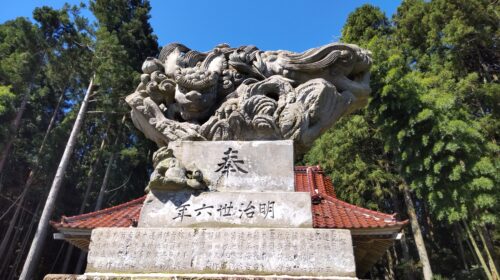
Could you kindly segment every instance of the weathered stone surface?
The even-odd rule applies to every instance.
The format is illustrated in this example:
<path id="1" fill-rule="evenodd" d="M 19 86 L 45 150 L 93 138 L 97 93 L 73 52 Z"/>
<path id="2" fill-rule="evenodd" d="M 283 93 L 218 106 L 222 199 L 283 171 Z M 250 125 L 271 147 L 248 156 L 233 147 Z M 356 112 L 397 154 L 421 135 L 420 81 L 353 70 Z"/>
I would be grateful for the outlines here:
<path id="1" fill-rule="evenodd" d="M 173 156 L 184 165 L 187 170 L 199 170 L 210 189 L 220 191 L 294 191 L 293 141 L 286 140 L 284 141 L 183 141 L 171 142 L 168 148 L 173 151 Z"/>
<path id="2" fill-rule="evenodd" d="M 189 280 L 193 279 L 200 280 L 200 279 L 207 280 L 269 280 L 288 279 L 329 280 L 356 280 L 356 277 L 338 277 L 334 276 L 330 277 L 320 276 L 315 277 L 313 276 L 301 276 L 279 275 L 239 275 L 231 274 L 233 275 L 223 274 L 177 274 L 155 273 L 142 273 L 138 274 L 130 273 L 89 273 L 81 275 L 71 274 L 49 274 L 45 276 L 44 280 L 161 280 L 165 280 L 169 279 L 176 280 Z"/>
<path id="3" fill-rule="evenodd" d="M 338 276 L 355 277 L 355 267 L 351 236 L 349 230 L 327 229 L 289 229 L 235 228 L 203 229 L 174 228 L 102 228 L 93 230 L 88 258 L 87 273 L 97 272 L 102 273 L 121 273 L 226 274 L 314 276 Z"/>
<path id="4" fill-rule="evenodd" d="M 182 192 L 170 192 L 152 191 L 148 195 L 142 208 L 138 226 L 143 227 L 273 227 L 277 228 L 302 227 L 312 227 L 311 199 L 309 193 L 301 192 L 206 192 L 199 193 L 186 191 Z"/>
<path id="5" fill-rule="evenodd" d="M 189 280 L 193 279 L 200 280 L 200 279 L 207 280 L 263 280 L 286 279 L 309 280 L 309 279 L 334 280 L 354 280 L 359 279 L 354 277 L 328 277 L 320 276 L 316 277 L 310 276 L 298 276 L 280 275 L 282 276 L 274 275 L 269 276 L 249 275 L 233 275 L 211 274 L 167 274 L 163 273 L 141 274 L 107 273 L 90 273 L 85 275 L 57 274 L 50 274 L 45 276 L 44 280 L 161 280 L 171 279 L 174 280 Z"/>
<path id="6" fill-rule="evenodd" d="M 197 169 L 191 170 L 186 169 L 184 165 L 175 157 L 172 149 L 168 147 L 162 147 L 153 154 L 153 167 L 155 168 L 151 175 L 146 191 L 153 190 L 172 191 L 187 190 L 185 189 L 194 190 L 208 190 L 201 171 Z"/>
<path id="7" fill-rule="evenodd" d="M 233 48 L 223 44 L 206 53 L 194 51 L 181 44 L 174 43 L 163 47 L 158 59 L 149 58 L 144 62 L 141 82 L 134 93 L 125 99 L 132 108 L 132 119 L 137 128 L 160 146 L 166 146 L 169 142 L 179 140 L 293 140 L 298 153 L 305 153 L 320 134 L 329 128 L 342 116 L 365 105 L 370 92 L 369 82 L 370 76 L 369 70 L 372 60 L 369 52 L 354 45 L 337 43 L 330 44 L 298 53 L 286 51 L 262 51 L 253 46 Z"/>

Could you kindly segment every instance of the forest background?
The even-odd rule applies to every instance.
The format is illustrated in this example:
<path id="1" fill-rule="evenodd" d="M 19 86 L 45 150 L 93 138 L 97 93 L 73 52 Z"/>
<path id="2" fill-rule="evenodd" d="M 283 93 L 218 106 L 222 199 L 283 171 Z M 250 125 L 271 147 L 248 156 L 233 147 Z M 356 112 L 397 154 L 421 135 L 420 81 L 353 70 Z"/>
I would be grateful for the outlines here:
<path id="1" fill-rule="evenodd" d="M 374 60 L 372 71 L 372 95 L 368 107 L 344 118 L 316 142 L 312 150 L 297 164 L 320 165 L 333 180 L 338 197 L 348 202 L 388 213 L 398 213 L 398 218 L 411 220 L 403 235 L 366 277 L 376 279 L 498 279 L 498 256 L 500 252 L 499 210 L 500 154 L 498 145 L 500 126 L 498 109 L 500 100 L 499 2 L 490 0 L 411 0 L 402 2 L 391 19 L 373 5 L 362 5 L 349 15 L 342 30 L 340 41 L 357 44 L 372 51 Z M 81 6 L 66 5 L 59 9 L 42 6 L 33 11 L 32 19 L 19 17 L 0 24 L 0 279 L 17 279 L 20 274 L 57 169 L 91 78 L 96 84 L 90 88 L 89 102 L 81 130 L 76 139 L 51 218 L 74 215 L 115 205 L 141 196 L 152 169 L 150 159 L 156 147 L 136 130 L 131 122 L 124 98 L 137 85 L 143 59 L 159 54 L 160 46 L 149 21 L 151 6 L 147 0 L 96 0 Z M 53 240 L 51 234 L 38 242 L 42 252 L 33 275 L 38 280 L 48 273 L 82 273 L 84 266 L 85 254 L 61 241 Z"/>

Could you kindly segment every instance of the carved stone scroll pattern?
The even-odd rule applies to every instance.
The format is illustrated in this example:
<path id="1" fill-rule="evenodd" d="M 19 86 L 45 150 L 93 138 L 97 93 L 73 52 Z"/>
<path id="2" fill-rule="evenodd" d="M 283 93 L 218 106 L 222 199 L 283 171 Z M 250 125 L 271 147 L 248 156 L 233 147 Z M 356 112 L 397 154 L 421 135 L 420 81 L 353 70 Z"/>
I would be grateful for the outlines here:
<path id="1" fill-rule="evenodd" d="M 365 105 L 370 91 L 369 83 L 371 60 L 370 53 L 354 45 L 334 43 L 299 53 L 284 51 L 262 51 L 253 46 L 233 48 L 223 44 L 206 53 L 194 51 L 181 44 L 174 43 L 164 47 L 158 58 L 149 58 L 144 62 L 141 82 L 134 93 L 128 96 L 126 100 L 132 108 L 132 118 L 137 128 L 161 147 L 175 140 L 277 140 L 289 139 L 294 141 L 297 154 L 305 153 L 311 146 L 314 140 L 330 127 L 342 116 Z"/>

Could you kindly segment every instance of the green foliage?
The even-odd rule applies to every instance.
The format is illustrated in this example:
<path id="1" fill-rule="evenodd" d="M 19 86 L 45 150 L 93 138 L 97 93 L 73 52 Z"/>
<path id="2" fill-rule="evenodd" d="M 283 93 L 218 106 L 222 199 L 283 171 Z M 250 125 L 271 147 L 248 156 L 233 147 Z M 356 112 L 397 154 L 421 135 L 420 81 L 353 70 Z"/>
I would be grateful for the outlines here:
<path id="1" fill-rule="evenodd" d="M 0 126 L 0 143 L 5 143 L 6 136 L 8 136 L 10 131 L 8 124 L 10 119 L 11 119 L 14 112 L 14 106 L 15 94 L 11 92 L 11 87 L 5 86 L 0 85 L 0 123 L 3 123 Z M 0 144 L 0 149 L 3 149 L 3 144 Z"/>
<path id="2" fill-rule="evenodd" d="M 494 222 L 495 218 L 490 214 L 496 210 L 499 192 L 488 190 L 489 183 L 481 187 L 477 182 L 499 182 L 497 176 L 498 166 L 482 170 L 484 160 L 496 158 L 498 148 L 496 144 L 498 122 L 496 115 L 495 93 L 490 89 L 499 88 L 497 84 L 484 83 L 493 73 L 485 73 L 479 65 L 478 55 L 491 56 L 494 49 L 490 34 L 495 34 L 498 29 L 492 21 L 492 11 L 485 1 L 456 1 L 451 2 L 433 1 L 426 3 L 419 1 L 406 1 L 397 11 L 395 32 L 393 48 L 399 49 L 402 56 L 407 58 L 390 68 L 380 96 L 375 95 L 370 107 L 378 117 L 376 121 L 388 139 L 387 148 L 394 151 L 405 177 L 420 197 L 425 197 L 437 218 L 452 223 L 462 219 L 471 219 L 481 222 Z M 476 50 L 471 50 L 471 44 L 464 44 L 467 39 L 477 43 Z M 414 24 L 418 21 L 423 21 L 419 26 L 420 31 L 416 33 Z"/>
<path id="3" fill-rule="evenodd" d="M 93 64 L 96 76 L 96 80 L 99 85 L 98 97 L 99 101 L 95 106 L 95 110 L 105 112 L 92 124 L 97 126 L 96 130 L 110 129 L 106 137 L 111 145 L 115 140 L 117 145 L 113 144 L 106 150 L 117 155 L 109 184 L 110 189 L 119 188 L 119 191 L 114 191 L 107 196 L 109 202 L 114 203 L 125 201 L 134 198 L 143 193 L 144 184 L 147 180 L 151 167 L 148 159 L 156 147 L 138 131 L 137 131 L 129 118 L 129 107 L 124 101 L 124 97 L 131 93 L 139 80 L 142 62 L 149 56 L 155 56 L 158 52 L 158 45 L 148 21 L 149 17 L 150 6 L 148 1 L 120 1 L 99 0 L 90 2 L 90 7 L 99 22 L 99 28 L 96 33 L 95 54 Z"/>
<path id="4" fill-rule="evenodd" d="M 409 0 L 402 3 L 392 21 L 388 21 L 379 9 L 368 5 L 362 6 L 349 16 L 343 31 L 343 41 L 360 45 L 372 51 L 374 61 L 371 86 L 373 91 L 369 106 L 357 115 L 346 117 L 319 139 L 305 158 L 308 164 L 320 164 L 331 175 L 339 197 L 369 207 L 397 211 L 398 185 L 408 183 L 416 195 L 416 208 L 420 220 L 428 222 L 422 224 L 432 245 L 431 258 L 443 265 L 432 268 L 444 277 L 473 277 L 477 272 L 460 273 L 455 267 L 460 260 L 447 257 L 456 253 L 456 245 L 450 243 L 447 233 L 454 223 L 470 220 L 474 225 L 497 225 L 500 195 L 499 118 L 500 90 L 498 61 L 499 27 L 498 5 L 490 1 L 476 0 L 431 1 Z M 432 223 L 442 225 L 433 228 Z"/>
<path id="5" fill-rule="evenodd" d="M 0 26 L 0 56 L 1 60 L 0 69 L 0 83 L 3 85 L 11 85 L 14 93 L 18 95 L 24 91 L 28 90 L 30 83 L 36 74 L 41 62 L 43 54 L 40 35 L 37 28 L 31 22 L 24 18 L 17 18 L 17 19 L 6 22 Z"/>
<path id="6" fill-rule="evenodd" d="M 305 158 L 307 164 L 312 165 L 319 164 L 331 177 L 335 185 L 336 194 L 340 198 L 349 202 L 375 209 L 387 209 L 384 199 L 391 198 L 392 188 L 398 184 L 397 179 L 391 170 L 390 162 L 383 151 L 383 142 L 377 138 L 375 131 L 367 116 L 361 115 L 354 115 L 343 119 L 332 129 L 320 137 Z"/>
<path id="7" fill-rule="evenodd" d="M 304 159 L 310 165 L 320 164 L 332 178 L 339 198 L 373 209 L 389 212 L 397 212 L 405 219 L 399 186 L 406 183 L 412 187 L 417 212 L 427 241 L 434 270 L 441 278 L 478 279 L 481 271 L 474 266 L 467 271 L 460 269 L 456 240 L 449 233 L 456 234 L 455 223 L 464 220 L 490 228 L 494 240 L 498 240 L 499 187 L 500 179 L 499 119 L 500 90 L 498 61 L 499 13 L 494 1 L 480 0 L 407 0 L 402 3 L 391 21 L 379 9 L 369 5 L 362 6 L 349 16 L 342 33 L 342 41 L 361 45 L 373 52 L 372 85 L 373 95 L 367 108 L 343 119 L 319 139 Z M 70 165 L 66 174 L 62 193 L 54 217 L 77 214 L 88 186 L 90 190 L 89 200 L 82 206 L 85 211 L 92 210 L 111 154 L 116 155 L 106 193 L 104 207 L 142 196 L 151 168 L 149 159 L 156 147 L 136 130 L 128 117 L 129 109 L 124 100 L 137 83 L 144 58 L 158 54 L 158 44 L 148 21 L 151 8 L 147 0 L 90 0 L 90 8 L 97 20 L 94 26 L 78 13 L 84 6 L 77 7 L 66 5 L 58 10 L 48 7 L 37 8 L 33 13 L 34 22 L 22 17 L 0 24 L 0 149 L 8 137 L 15 137 L 14 146 L 8 157 L 8 163 L 0 177 L 0 191 L 8 203 L 0 203 L 1 213 L 19 196 L 30 170 L 38 170 L 27 200 L 22 207 L 31 213 L 46 196 L 90 78 L 95 74 L 99 89 L 95 92 Z M 48 243 L 39 278 L 47 272 L 56 256 L 59 244 Z M 22 99 L 27 93 L 29 98 L 20 129 L 12 132 L 11 123 Z M 38 152 L 53 116 L 55 124 L 41 153 Z M 26 232 L 30 219 L 25 218 L 19 224 L 22 237 L 31 235 Z M 0 232 L 4 233 L 8 220 L 0 220 Z M 399 267 L 408 267 L 417 261 L 400 262 Z M 465 261 L 473 265 L 476 261 L 467 254 Z M 57 106 L 60 96 L 63 104 Z"/>
<path id="8" fill-rule="evenodd" d="M 8 156 L 8 162 L 0 177 L 0 191 L 8 203 L 0 203 L 0 211 L 4 211 L 19 195 L 26 181 L 26 177 L 30 170 L 37 171 L 27 199 L 22 207 L 33 213 L 39 202 L 43 203 L 65 146 L 90 79 L 95 74 L 99 87 L 93 96 L 89 108 L 94 113 L 86 115 L 84 125 L 78 139 L 70 165 L 66 172 L 62 189 L 54 217 L 77 214 L 89 185 L 89 198 L 83 206 L 84 211 L 92 210 L 111 154 L 116 154 L 102 207 L 124 202 L 142 195 L 151 169 L 148 158 L 154 149 L 153 145 L 138 133 L 129 119 L 122 117 L 128 115 L 129 109 L 123 98 L 134 90 L 142 62 L 148 56 L 155 56 L 158 50 L 156 39 L 148 22 L 150 6 L 148 1 L 93 1 L 93 9 L 105 4 L 112 12 L 104 17 L 119 19 L 120 26 L 109 30 L 104 18 L 96 14 L 98 21 L 96 29 L 78 13 L 83 6 L 77 7 L 66 5 L 58 10 L 48 7 L 36 8 L 33 13 L 34 23 L 22 17 L 0 25 L 0 149 L 4 141 L 4 136 L 15 137 L 14 145 Z M 46 244 L 45 254 L 36 278 L 40 278 L 47 273 L 56 257 L 60 242 L 50 242 Z M 27 107 L 21 119 L 21 127 L 13 134 L 10 125 L 21 100 L 27 93 L 29 98 Z M 26 232 L 31 218 L 22 220 L 22 238 L 30 239 L 33 233 Z M 47 138 L 42 153 L 38 153 L 52 118 L 54 125 Z M 0 222 L 0 236 L 9 222 L 8 217 Z M 0 278 L 6 278 L 11 269 L 0 272 Z M 15 258 L 15 254 L 6 259 L 11 265 Z M 75 265 L 77 257 L 73 256 L 71 267 Z M 61 105 L 57 106 L 61 97 Z"/>
<path id="9" fill-rule="evenodd" d="M 13 102 L 15 98 L 15 95 L 11 92 L 11 88 L 7 86 L 0 86 L 0 118 L 4 118 L 4 117 L 9 115 L 13 110 Z"/>
<path id="10" fill-rule="evenodd" d="M 123 46 L 129 59 L 128 64 L 132 66 L 135 71 L 140 72 L 140 68 L 146 56 L 156 56 L 158 52 L 158 46 L 157 39 L 148 21 L 150 17 L 149 12 L 151 8 L 148 0 L 94 0 L 90 2 L 90 8 L 98 20 L 99 24 L 101 28 L 115 34 L 119 44 Z"/>
<path id="11" fill-rule="evenodd" d="M 355 13 L 350 14 L 342 31 L 342 40 L 349 43 L 358 44 L 363 44 L 373 39 L 374 37 L 386 35 L 390 32 L 390 25 L 389 21 L 380 9 L 367 4 L 357 8 Z"/>

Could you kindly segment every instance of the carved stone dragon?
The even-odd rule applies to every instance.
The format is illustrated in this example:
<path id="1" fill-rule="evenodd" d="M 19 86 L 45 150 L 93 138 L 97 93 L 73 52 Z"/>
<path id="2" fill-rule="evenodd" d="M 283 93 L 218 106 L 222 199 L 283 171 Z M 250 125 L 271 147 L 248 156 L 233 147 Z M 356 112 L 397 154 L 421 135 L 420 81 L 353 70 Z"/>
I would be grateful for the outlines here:
<path id="1" fill-rule="evenodd" d="M 134 93 L 125 98 L 132 109 L 132 119 L 137 128 L 160 147 L 167 146 L 169 142 L 179 140 L 273 140 L 290 139 L 294 141 L 296 154 L 303 154 L 310 148 L 314 140 L 330 127 L 342 116 L 365 105 L 370 92 L 369 81 L 370 75 L 369 70 L 372 62 L 370 53 L 354 45 L 335 43 L 297 53 L 286 51 L 262 51 L 253 46 L 247 46 L 232 48 L 225 44 L 218 45 L 211 51 L 204 53 L 192 50 L 181 44 L 173 43 L 162 48 L 158 58 L 147 58 L 142 67 L 141 82 Z"/>

